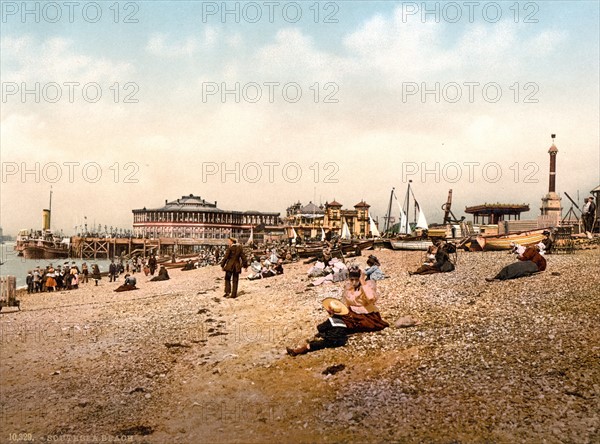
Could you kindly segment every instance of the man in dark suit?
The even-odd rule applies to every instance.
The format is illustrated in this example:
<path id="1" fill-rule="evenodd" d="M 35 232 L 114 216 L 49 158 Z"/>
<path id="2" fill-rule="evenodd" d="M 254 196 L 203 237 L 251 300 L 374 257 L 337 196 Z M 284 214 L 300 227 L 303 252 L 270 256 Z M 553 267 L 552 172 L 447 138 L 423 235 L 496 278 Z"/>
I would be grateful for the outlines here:
<path id="1" fill-rule="evenodd" d="M 221 262 L 222 269 L 226 272 L 225 277 L 225 292 L 224 297 L 229 298 L 236 298 L 237 294 L 239 275 L 242 269 L 246 270 L 248 266 L 247 259 L 243 250 L 243 247 L 237 243 L 237 239 L 231 237 L 229 240 L 229 245 Z"/>

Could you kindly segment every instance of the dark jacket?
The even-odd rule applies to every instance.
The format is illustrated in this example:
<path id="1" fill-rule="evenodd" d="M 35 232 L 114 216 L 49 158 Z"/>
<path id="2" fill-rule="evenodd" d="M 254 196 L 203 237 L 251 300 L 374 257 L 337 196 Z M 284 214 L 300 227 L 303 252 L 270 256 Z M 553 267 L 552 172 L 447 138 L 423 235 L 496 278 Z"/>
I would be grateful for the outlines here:
<path id="1" fill-rule="evenodd" d="M 221 263 L 221 267 L 226 271 L 240 273 L 242 269 L 248 267 L 247 259 L 243 250 L 242 246 L 238 244 L 234 244 L 229 246 Z"/>

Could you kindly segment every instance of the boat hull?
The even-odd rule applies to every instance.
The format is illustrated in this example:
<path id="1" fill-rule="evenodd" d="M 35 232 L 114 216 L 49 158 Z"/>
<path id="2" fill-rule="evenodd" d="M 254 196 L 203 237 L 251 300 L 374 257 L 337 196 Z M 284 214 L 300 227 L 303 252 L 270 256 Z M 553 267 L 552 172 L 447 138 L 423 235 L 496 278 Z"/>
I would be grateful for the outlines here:
<path id="1" fill-rule="evenodd" d="M 332 252 L 335 252 L 341 250 L 343 254 L 347 254 L 354 253 L 358 246 L 362 250 L 373 247 L 374 243 L 374 239 L 366 239 L 366 240 L 347 242 L 343 241 L 338 248 L 333 249 Z M 308 258 L 320 256 L 323 252 L 323 248 L 327 247 L 325 243 L 320 243 L 316 245 L 298 246 L 296 249 L 298 256 L 302 258 Z"/>
<path id="2" fill-rule="evenodd" d="M 535 230 L 523 232 L 504 235 L 486 236 L 477 236 L 477 242 L 484 251 L 488 251 L 511 250 L 511 243 L 518 244 L 524 246 L 531 246 L 537 244 L 544 239 L 543 231 L 548 229 L 538 229 L 540 230 Z"/>
<path id="3" fill-rule="evenodd" d="M 68 251 L 61 249 L 33 246 L 27 246 L 29 247 L 24 247 L 22 251 L 23 255 L 26 259 L 51 259 L 68 258 L 69 256 Z"/>
<path id="4" fill-rule="evenodd" d="M 432 241 L 428 240 L 391 240 L 390 242 L 393 250 L 399 250 L 422 251 L 427 251 L 429 247 L 433 245 Z"/>

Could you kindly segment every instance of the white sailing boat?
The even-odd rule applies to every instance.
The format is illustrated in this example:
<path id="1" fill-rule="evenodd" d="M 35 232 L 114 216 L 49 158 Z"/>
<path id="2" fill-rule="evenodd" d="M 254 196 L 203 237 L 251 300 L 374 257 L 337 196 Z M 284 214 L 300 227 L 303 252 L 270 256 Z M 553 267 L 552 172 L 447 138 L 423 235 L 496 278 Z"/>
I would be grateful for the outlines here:
<path id="1" fill-rule="evenodd" d="M 347 240 L 351 240 L 351 234 L 348 226 L 345 220 L 344 220 L 341 233 L 341 239 Z"/>
<path id="2" fill-rule="evenodd" d="M 419 228 L 426 230 L 428 229 L 428 224 L 424 213 L 415 197 L 411 187 L 412 181 L 409 180 L 404 206 L 402 207 L 395 194 L 395 189 L 393 188 L 391 193 L 387 219 L 386 230 L 390 229 L 389 225 L 391 210 L 392 200 L 396 199 L 400 214 L 400 220 L 398 232 L 399 237 L 391 239 L 391 245 L 394 250 L 419 250 L 426 251 L 432 244 L 430 239 L 415 236 L 416 229 Z M 408 219 L 411 197 L 414 203 L 415 219 L 411 227 Z"/>
<path id="3" fill-rule="evenodd" d="M 372 217 L 369 216 L 369 223 L 371 235 L 373 238 L 377 237 L 381 237 L 381 235 Z"/>

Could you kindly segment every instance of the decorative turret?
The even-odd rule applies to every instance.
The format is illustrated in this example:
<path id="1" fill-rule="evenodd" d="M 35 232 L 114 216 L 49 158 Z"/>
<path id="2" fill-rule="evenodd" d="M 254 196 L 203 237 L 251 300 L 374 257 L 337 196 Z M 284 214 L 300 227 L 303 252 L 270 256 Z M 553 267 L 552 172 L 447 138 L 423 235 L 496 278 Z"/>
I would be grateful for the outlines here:
<path id="1" fill-rule="evenodd" d="M 550 158 L 549 181 L 549 187 L 547 195 L 542 198 L 541 215 L 549 217 L 553 226 L 559 225 L 562 215 L 561 199 L 556 192 L 556 159 L 558 150 L 554 142 L 556 135 L 552 134 L 551 136 L 552 140 L 552 144 L 548 151 Z"/>

